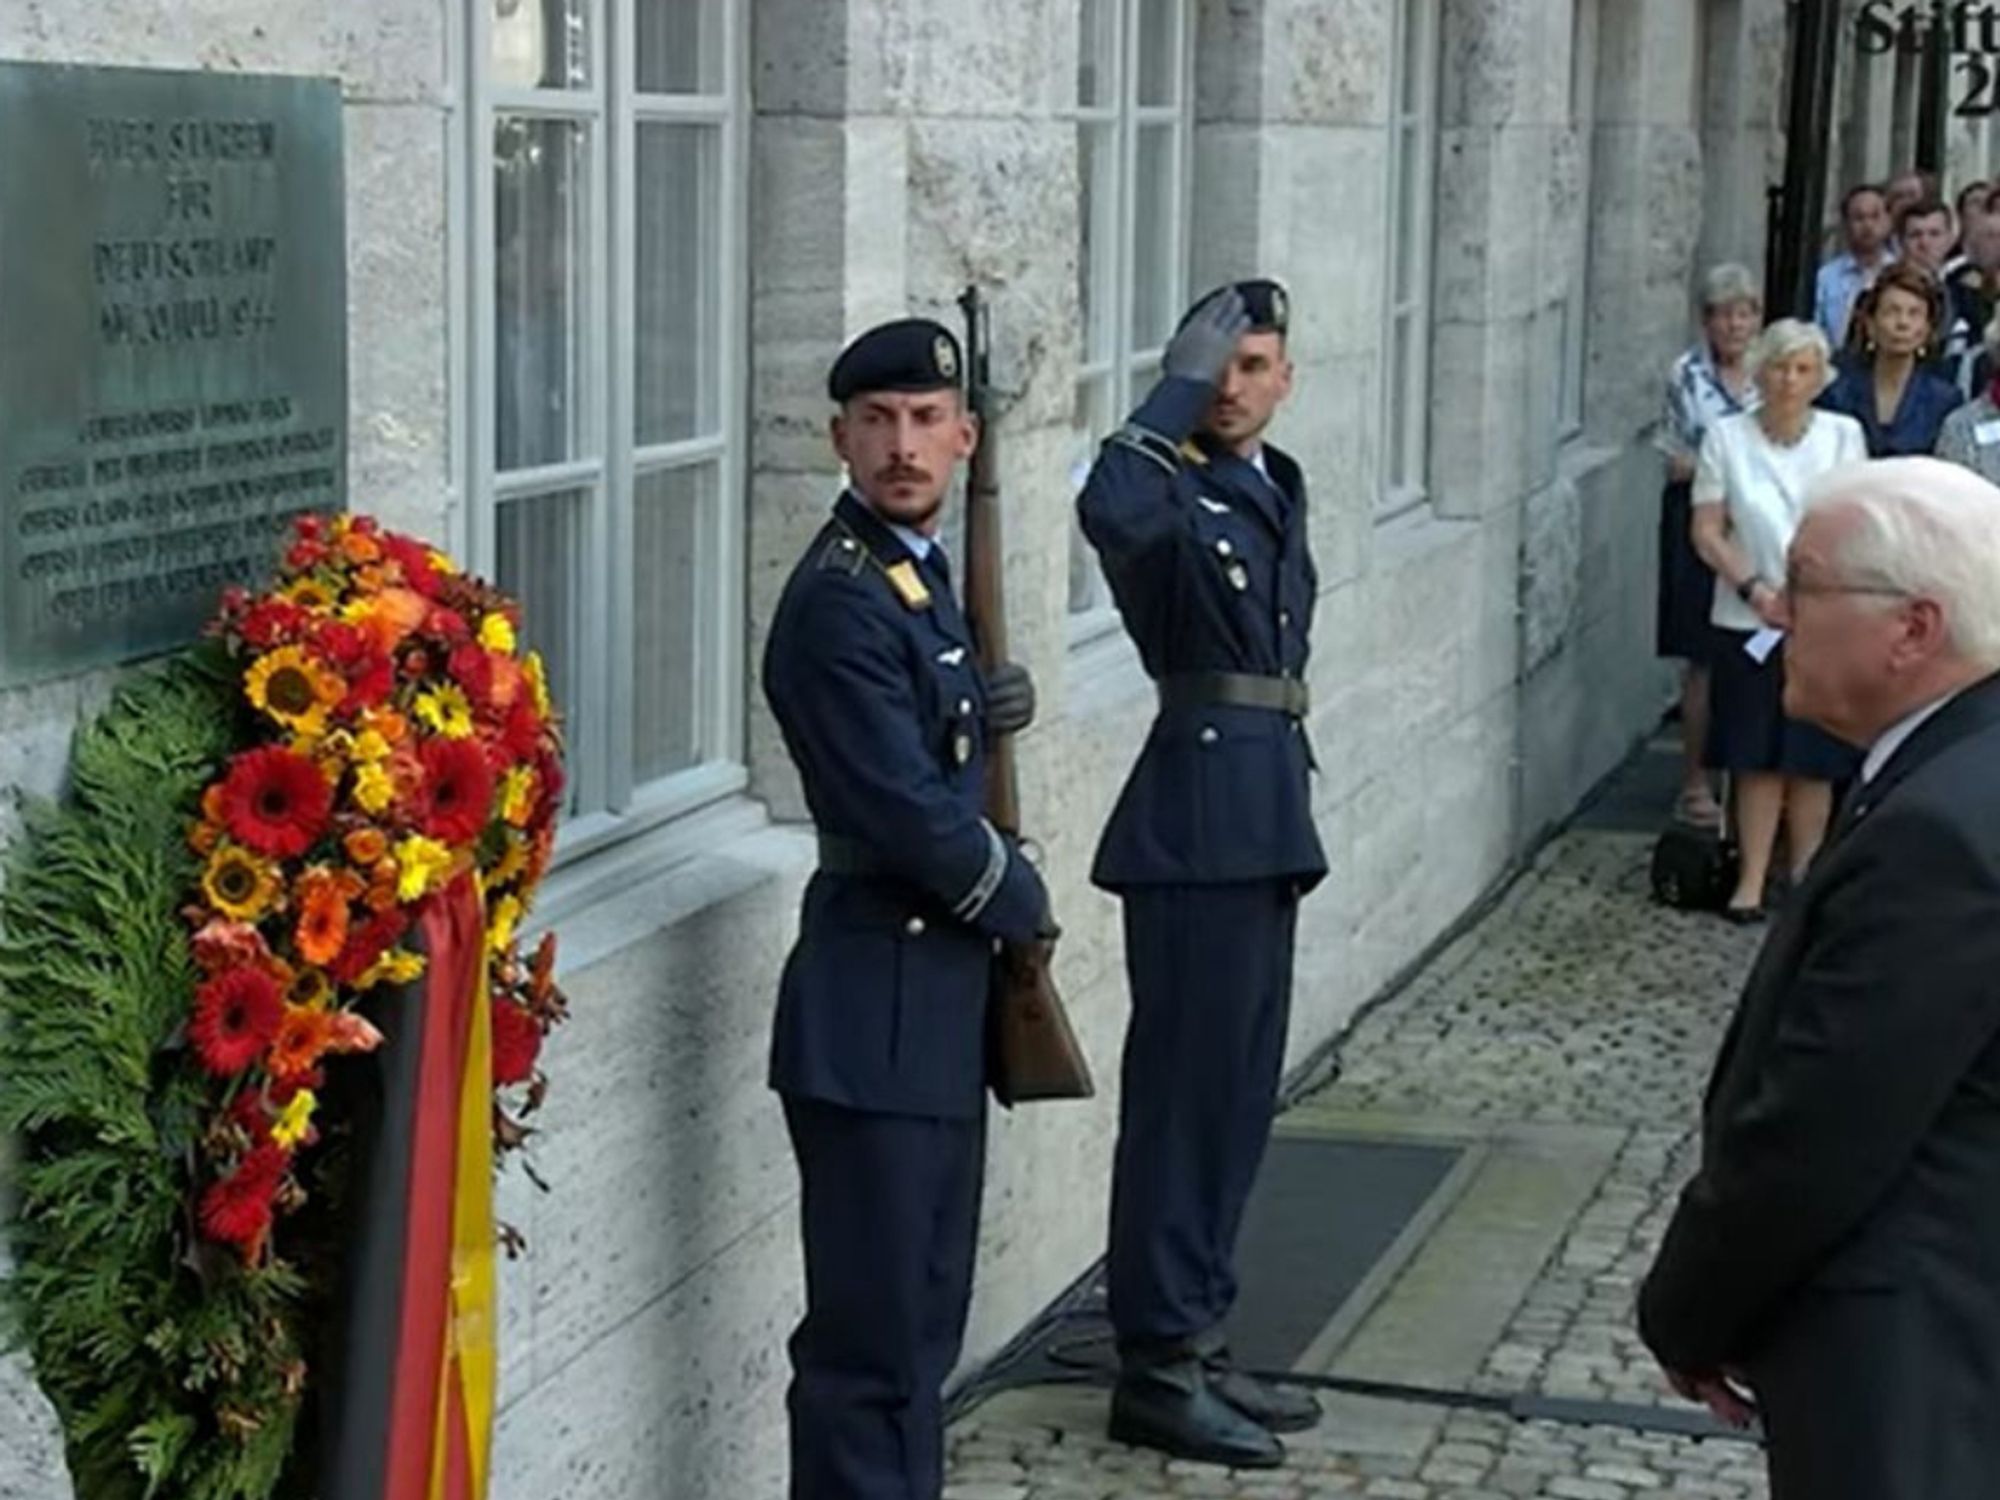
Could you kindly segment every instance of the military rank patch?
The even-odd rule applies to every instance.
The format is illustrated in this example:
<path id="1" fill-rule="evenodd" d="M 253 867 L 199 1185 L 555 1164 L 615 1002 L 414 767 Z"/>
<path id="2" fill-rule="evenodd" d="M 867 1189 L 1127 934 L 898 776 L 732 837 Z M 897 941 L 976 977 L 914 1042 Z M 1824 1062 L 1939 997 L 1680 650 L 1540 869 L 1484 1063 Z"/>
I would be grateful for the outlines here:
<path id="1" fill-rule="evenodd" d="M 885 566 L 884 572 L 890 584 L 906 607 L 913 609 L 930 608 L 932 597 L 912 561 L 904 560 Z"/>

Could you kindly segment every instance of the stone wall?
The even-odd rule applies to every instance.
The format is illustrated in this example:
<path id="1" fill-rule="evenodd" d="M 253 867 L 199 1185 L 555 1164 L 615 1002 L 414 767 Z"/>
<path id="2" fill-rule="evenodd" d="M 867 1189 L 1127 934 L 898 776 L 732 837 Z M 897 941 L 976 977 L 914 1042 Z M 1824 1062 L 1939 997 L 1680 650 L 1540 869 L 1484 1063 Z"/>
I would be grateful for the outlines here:
<path id="1" fill-rule="evenodd" d="M 1376 524 L 1392 0 L 1197 0 L 1191 284 L 1262 271 L 1292 285 L 1297 392 L 1275 436 L 1305 462 L 1322 580 L 1313 674 L 1318 816 L 1334 873 L 1304 907 L 1289 1060 L 1299 1066 L 1459 915 L 1647 727 L 1666 695 L 1649 643 L 1655 467 L 1642 445 L 1665 360 L 1680 346 L 1703 186 L 1695 140 L 1697 3 L 1600 3 L 1595 124 L 1569 120 L 1570 6 L 1538 0 L 1443 0 L 1430 504 Z M 1060 114 L 1077 47 L 1073 0 L 759 0 L 753 8 L 747 660 L 755 664 L 778 586 L 840 482 L 826 443 L 822 373 L 844 336 L 907 308 L 943 314 L 968 278 L 993 296 L 1014 649 L 1042 684 L 1043 719 L 1021 742 L 1025 810 L 1045 846 L 1066 934 L 1059 975 L 1103 1084 L 1096 1101 L 996 1114 L 970 1361 L 991 1353 L 1100 1251 L 1125 999 L 1115 905 L 1085 880 L 1094 839 L 1146 727 L 1150 692 L 1128 647 L 1066 645 L 1068 422 L 1077 360 L 1075 131 Z M 812 846 L 753 672 L 743 685 L 753 797 L 694 817 L 667 842 L 606 857 L 560 920 L 575 1014 L 548 1058 L 557 1082 L 535 1149 L 550 1195 L 508 1174 L 501 1205 L 531 1248 L 505 1271 L 503 1401 L 495 1492 L 503 1500 L 777 1495 L 783 1468 L 784 1337 L 800 1308 L 795 1175 L 763 1072 L 769 1010 Z M 0 0 L 0 52 L 40 57 L 332 72 L 347 92 L 356 500 L 408 527 L 450 534 L 450 431 L 467 399 L 447 386 L 451 318 L 445 0 L 379 0 L 268 13 L 236 0 L 210 0 L 193 16 L 160 0 L 112 0 L 94 12 L 52 0 Z M 104 688 L 96 679 L 0 696 L 0 778 L 46 790 L 57 780 L 69 724 Z M 1584 433 L 1556 431 L 1557 316 L 1577 275 L 1590 285 Z M 11 1389 L 0 1389 L 0 1450 L 21 1448 Z M 1702 143 L 1734 140 L 1706 111 Z"/>

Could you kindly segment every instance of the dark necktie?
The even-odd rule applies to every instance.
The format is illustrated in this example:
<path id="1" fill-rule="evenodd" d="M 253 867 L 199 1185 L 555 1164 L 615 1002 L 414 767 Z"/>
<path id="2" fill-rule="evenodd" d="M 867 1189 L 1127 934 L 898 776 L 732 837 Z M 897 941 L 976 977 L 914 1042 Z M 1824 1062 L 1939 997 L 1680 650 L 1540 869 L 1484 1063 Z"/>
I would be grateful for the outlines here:
<path id="1" fill-rule="evenodd" d="M 944 546 L 935 540 L 919 565 L 930 577 L 933 587 L 944 599 L 956 602 L 953 590 L 949 556 Z"/>

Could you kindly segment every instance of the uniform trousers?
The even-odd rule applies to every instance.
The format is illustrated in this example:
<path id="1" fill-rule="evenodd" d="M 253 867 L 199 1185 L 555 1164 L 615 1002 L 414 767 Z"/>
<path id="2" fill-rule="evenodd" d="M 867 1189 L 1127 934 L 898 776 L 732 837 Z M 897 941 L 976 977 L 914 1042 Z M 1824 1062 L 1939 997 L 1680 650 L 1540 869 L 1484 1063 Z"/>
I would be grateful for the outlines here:
<path id="1" fill-rule="evenodd" d="M 943 1488 L 942 1385 L 958 1359 L 972 1286 L 984 1161 L 984 1121 L 877 1114 L 789 1096 L 783 1106 L 800 1173 L 807 1309 L 788 1345 L 795 1375 L 789 1390 L 791 1500 L 936 1500 Z"/>
<path id="2" fill-rule="evenodd" d="M 1123 891 L 1131 1012 L 1122 1064 L 1120 1126 L 1114 1162 L 1108 1265 L 1109 1311 L 1121 1350 L 1127 1354 L 1189 1345 L 1218 1329 L 1236 1299 L 1234 1250 L 1246 1203 L 1268 1141 L 1280 1076 L 1289 1010 L 1297 900 L 1293 882 L 1272 880 L 1229 884 L 1141 886 Z"/>

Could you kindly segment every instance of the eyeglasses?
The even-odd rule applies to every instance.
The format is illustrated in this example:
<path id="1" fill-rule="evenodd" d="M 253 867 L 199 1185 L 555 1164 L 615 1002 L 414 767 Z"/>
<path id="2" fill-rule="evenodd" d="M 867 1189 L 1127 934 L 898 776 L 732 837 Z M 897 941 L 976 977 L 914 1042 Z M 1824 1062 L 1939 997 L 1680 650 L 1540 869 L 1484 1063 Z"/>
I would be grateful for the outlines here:
<path id="1" fill-rule="evenodd" d="M 1801 579 L 1796 571 L 1788 569 L 1783 580 L 1783 593 L 1788 600 L 1818 595 L 1848 595 L 1893 598 L 1909 598 L 1913 596 L 1909 590 L 1883 584 L 1845 583 L 1820 580 L 1812 581 Z"/>

